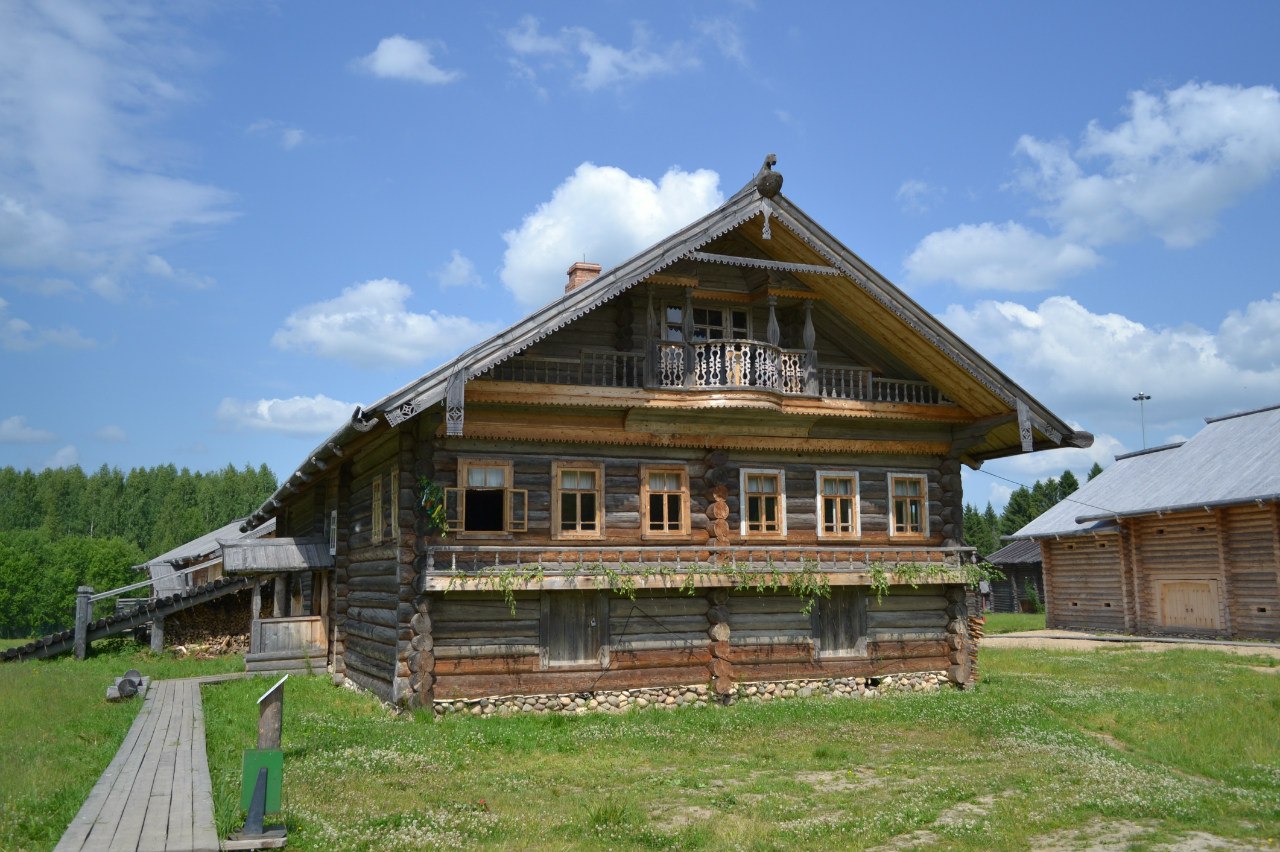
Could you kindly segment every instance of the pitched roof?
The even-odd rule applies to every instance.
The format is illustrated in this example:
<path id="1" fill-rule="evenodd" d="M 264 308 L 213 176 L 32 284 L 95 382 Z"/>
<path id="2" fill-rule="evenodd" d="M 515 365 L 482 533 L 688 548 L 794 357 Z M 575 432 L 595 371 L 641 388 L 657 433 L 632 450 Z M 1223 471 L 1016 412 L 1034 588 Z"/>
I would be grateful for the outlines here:
<path id="1" fill-rule="evenodd" d="M 1206 427 L 1186 442 L 1118 456 L 1116 462 L 1069 497 L 1022 528 L 1009 538 L 1047 537 L 1097 531 L 1113 527 L 1117 518 L 1151 513 L 1267 501 L 1280 501 L 1280 405 L 1206 420 Z"/>
<path id="2" fill-rule="evenodd" d="M 1016 453 L 1018 427 L 1012 413 L 1020 403 L 1026 406 L 1034 430 L 1051 445 L 1089 446 L 1093 436 L 1076 430 L 1045 408 L 986 359 L 783 196 L 763 197 L 752 181 L 710 213 L 580 287 L 570 291 L 501 332 L 363 409 L 358 407 L 350 420 L 323 442 L 245 524 L 247 528 L 273 515 L 283 498 L 357 436 L 376 427 L 380 419 L 393 427 L 446 400 L 452 387 L 459 396 L 464 382 L 480 375 L 679 261 L 715 262 L 717 258 L 700 253 L 710 242 L 759 218 L 762 242 L 752 240 L 763 253 L 786 256 L 788 270 L 851 318 L 861 317 L 868 330 L 899 341 L 899 348 L 912 351 L 918 371 L 953 399 L 966 394 L 973 402 L 967 407 L 985 421 L 987 445 L 978 444 L 969 451 L 976 460 Z M 931 363 L 925 353 L 940 354 L 951 367 L 945 377 L 928 375 Z M 766 270 L 773 261 L 762 257 L 753 262 Z M 912 346 L 900 344 L 909 336 Z M 999 430 L 1000 439 L 989 438 Z"/>
<path id="3" fill-rule="evenodd" d="M 998 566 L 1005 565 L 1016 565 L 1041 564 L 1042 558 L 1039 543 L 1033 540 L 1018 540 L 1011 543 L 989 555 L 986 561 Z"/>
<path id="4" fill-rule="evenodd" d="M 247 538 L 223 543 L 224 572 L 230 575 L 240 573 L 273 573 L 291 571 L 323 570 L 334 566 L 334 560 L 329 551 L 327 541 L 320 538 L 281 538 L 254 540 Z"/>
<path id="5" fill-rule="evenodd" d="M 216 558 L 222 546 L 221 541 L 244 538 L 259 538 L 273 532 L 275 528 L 274 518 L 246 532 L 240 531 L 247 519 L 241 518 L 176 547 L 140 565 L 135 566 L 135 570 L 147 570 L 157 595 L 169 594 L 186 589 L 185 578 L 175 576 L 178 566 Z"/>

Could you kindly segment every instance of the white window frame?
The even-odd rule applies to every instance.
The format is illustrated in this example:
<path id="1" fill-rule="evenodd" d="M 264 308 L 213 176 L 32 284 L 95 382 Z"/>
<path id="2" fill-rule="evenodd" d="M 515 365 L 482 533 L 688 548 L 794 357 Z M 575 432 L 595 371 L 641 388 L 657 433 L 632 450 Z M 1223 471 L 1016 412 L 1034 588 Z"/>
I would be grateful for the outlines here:
<path id="1" fill-rule="evenodd" d="M 605 512 L 604 508 L 605 490 L 605 474 L 603 461 L 586 461 L 556 460 L 552 466 L 551 494 L 552 500 L 552 538 L 558 540 L 591 540 L 602 539 L 605 534 Z M 565 530 L 561 529 L 562 515 L 561 496 L 566 490 L 561 487 L 561 474 L 567 471 L 592 472 L 595 477 L 595 488 L 591 491 L 580 489 L 568 489 L 569 493 L 595 493 L 595 530 Z"/>
<path id="2" fill-rule="evenodd" d="M 888 531 L 890 538 L 918 540 L 929 537 L 929 483 L 927 474 L 919 472 L 890 472 L 887 476 L 888 490 L 887 501 Z M 894 485 L 896 480 L 912 479 L 920 481 L 922 485 L 920 498 L 922 502 L 921 511 L 921 532 L 896 532 L 896 518 Z"/>
<path id="3" fill-rule="evenodd" d="M 787 519 L 785 470 L 781 468 L 741 468 L 739 480 L 739 500 L 740 534 L 742 538 L 761 539 L 772 539 L 785 538 L 787 534 Z M 748 504 L 747 479 L 749 475 L 769 475 L 778 477 L 778 501 L 779 529 L 775 531 L 748 531 Z"/>
<path id="4" fill-rule="evenodd" d="M 815 471 L 815 485 L 816 531 L 819 538 L 850 540 L 861 538 L 861 512 L 860 479 L 858 471 L 850 470 L 823 469 Z M 853 532 L 825 532 L 825 496 L 823 492 L 823 479 L 852 479 L 853 485 L 852 493 L 853 507 Z"/>

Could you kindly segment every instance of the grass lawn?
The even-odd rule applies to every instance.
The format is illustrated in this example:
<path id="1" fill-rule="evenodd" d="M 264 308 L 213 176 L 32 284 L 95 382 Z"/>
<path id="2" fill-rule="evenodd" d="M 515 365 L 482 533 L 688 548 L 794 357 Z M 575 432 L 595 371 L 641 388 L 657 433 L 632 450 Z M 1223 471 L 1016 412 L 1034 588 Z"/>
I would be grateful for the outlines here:
<path id="1" fill-rule="evenodd" d="M 646 710 L 619 716 L 471 718 L 391 715 L 367 696 L 331 686 L 325 678 L 290 678 L 285 699 L 285 809 L 291 849 L 413 849 L 468 846 L 493 848 L 750 849 L 909 847 L 970 849 L 1083 848 L 1158 848 L 1171 842 L 1206 843 L 1200 832 L 1263 849 L 1280 842 L 1280 677 L 1272 660 L 1181 649 L 1157 654 L 1126 650 L 1077 652 L 989 649 L 982 652 L 983 682 L 976 691 L 862 701 L 825 699 L 668 712 Z M 205 686 L 204 701 L 219 830 L 237 828 L 241 752 L 254 743 L 256 699 L 270 682 L 262 679 Z"/>
<path id="2" fill-rule="evenodd" d="M 987 612 L 985 616 L 985 634 L 989 635 L 1045 629 L 1046 625 L 1046 617 L 1044 613 L 993 613 Z"/>
<path id="3" fill-rule="evenodd" d="M 243 670 L 243 657 L 237 656 L 201 661 L 153 655 L 127 638 L 95 642 L 89 659 L 77 662 L 68 655 L 52 660 L 0 664 L 0 754 L 4 757 L 0 777 L 0 849 L 52 849 L 121 744 L 141 704 L 138 700 L 109 704 L 104 692 L 113 679 L 132 667 L 154 678 L 186 677 Z"/>

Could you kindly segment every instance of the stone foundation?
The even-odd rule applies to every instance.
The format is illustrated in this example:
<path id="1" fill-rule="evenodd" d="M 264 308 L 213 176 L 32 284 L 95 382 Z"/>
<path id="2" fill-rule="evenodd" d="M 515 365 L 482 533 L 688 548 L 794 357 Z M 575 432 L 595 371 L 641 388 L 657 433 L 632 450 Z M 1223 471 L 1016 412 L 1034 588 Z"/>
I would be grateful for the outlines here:
<path id="1" fill-rule="evenodd" d="M 815 696 L 830 696 L 844 698 L 876 698 L 886 694 L 909 692 L 937 692 L 951 684 L 946 671 L 935 671 L 867 678 L 862 677 L 807 679 L 737 684 L 733 693 L 721 697 L 706 684 L 613 691 L 600 691 L 545 695 L 488 697 L 475 699 L 433 701 L 435 715 L 464 714 L 476 716 L 509 715 L 520 713 L 553 713 L 622 712 L 635 708 L 676 709 L 680 707 L 749 702 L 757 703 Z"/>

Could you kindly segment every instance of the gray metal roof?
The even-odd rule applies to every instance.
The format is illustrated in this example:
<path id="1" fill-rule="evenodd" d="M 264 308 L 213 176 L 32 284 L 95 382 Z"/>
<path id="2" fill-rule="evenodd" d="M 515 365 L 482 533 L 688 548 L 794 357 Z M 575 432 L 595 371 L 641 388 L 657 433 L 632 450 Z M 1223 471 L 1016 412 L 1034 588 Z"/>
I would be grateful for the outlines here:
<path id="1" fill-rule="evenodd" d="M 989 555 L 986 560 L 995 565 L 1019 565 L 1040 564 L 1042 560 L 1039 542 L 1032 540 L 1018 540 L 1011 543 Z"/>
<path id="2" fill-rule="evenodd" d="M 1018 531 L 1011 538 L 1045 537 L 1095 531 L 1113 526 L 1119 517 L 1280 499 L 1280 405 L 1208 420 L 1205 428 L 1184 443 L 1118 456 L 1116 462 L 1072 495 Z"/>
<path id="3" fill-rule="evenodd" d="M 272 533 L 276 527 L 274 518 L 244 534 L 240 530 L 246 519 L 242 518 L 225 525 L 168 551 L 140 565 L 135 566 L 135 570 L 146 570 L 153 581 L 153 588 L 158 597 L 187 590 L 186 577 L 175 575 L 180 566 L 218 557 L 222 545 L 219 541 L 246 538 L 257 539 Z"/>
<path id="4" fill-rule="evenodd" d="M 226 574 L 267 574 L 294 571 L 323 570 L 334 567 L 334 560 L 328 549 L 328 542 L 321 538 L 280 538 L 256 540 L 245 538 L 237 541 L 223 542 L 223 569 Z"/>
<path id="5" fill-rule="evenodd" d="M 709 243 L 757 216 L 766 216 L 792 232 L 840 273 L 841 280 L 861 289 L 886 306 L 915 331 L 1012 408 L 1019 399 L 1027 404 L 1037 429 L 1059 444 L 1088 447 L 1093 435 L 1072 429 L 929 313 L 780 194 L 768 200 L 757 194 L 753 180 L 711 213 L 643 251 L 585 285 L 568 292 L 497 335 L 468 349 L 456 358 L 367 407 L 357 407 L 350 420 L 322 442 L 245 523 L 247 529 L 273 516 L 285 499 L 342 452 L 343 445 L 378 425 L 380 418 L 392 427 L 445 400 L 451 378 L 474 378 L 633 287 L 651 275 L 689 257 Z"/>

